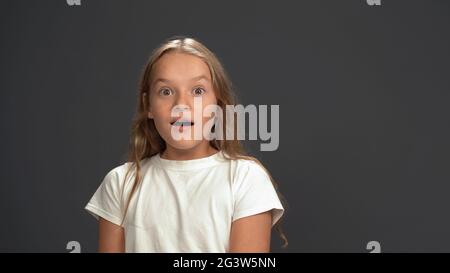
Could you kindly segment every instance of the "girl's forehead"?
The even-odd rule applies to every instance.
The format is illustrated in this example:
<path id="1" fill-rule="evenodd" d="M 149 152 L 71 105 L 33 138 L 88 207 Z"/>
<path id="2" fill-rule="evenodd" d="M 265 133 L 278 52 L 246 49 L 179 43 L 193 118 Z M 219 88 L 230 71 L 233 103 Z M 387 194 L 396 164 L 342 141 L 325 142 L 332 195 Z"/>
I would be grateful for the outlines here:
<path id="1" fill-rule="evenodd" d="M 160 77 L 167 79 L 180 80 L 189 80 L 197 77 L 204 76 L 210 79 L 210 71 L 208 65 L 200 58 L 196 56 L 189 54 L 188 53 L 176 53 L 166 53 L 154 64 L 153 69 L 153 73 L 155 78 Z"/>

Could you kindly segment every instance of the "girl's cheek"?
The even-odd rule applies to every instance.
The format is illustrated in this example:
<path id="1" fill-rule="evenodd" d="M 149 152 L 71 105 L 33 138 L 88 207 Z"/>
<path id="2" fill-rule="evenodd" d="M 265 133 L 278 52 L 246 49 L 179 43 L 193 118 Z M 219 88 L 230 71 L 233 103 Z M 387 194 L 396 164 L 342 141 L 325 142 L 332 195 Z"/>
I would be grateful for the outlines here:
<path id="1" fill-rule="evenodd" d="M 162 113 L 169 108 L 170 108 L 170 104 L 167 100 L 163 100 L 156 97 L 154 97 L 156 98 L 152 101 L 151 106 L 154 112 L 157 113 Z"/>

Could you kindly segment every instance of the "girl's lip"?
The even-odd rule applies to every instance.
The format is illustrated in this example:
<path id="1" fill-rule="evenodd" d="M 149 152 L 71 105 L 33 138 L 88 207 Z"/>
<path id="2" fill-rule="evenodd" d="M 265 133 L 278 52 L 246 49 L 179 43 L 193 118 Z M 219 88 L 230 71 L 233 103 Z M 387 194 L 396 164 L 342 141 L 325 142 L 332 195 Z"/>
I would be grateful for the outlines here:
<path id="1" fill-rule="evenodd" d="M 194 124 L 194 122 L 187 120 L 178 120 L 170 122 L 171 125 L 174 126 L 193 126 Z"/>
<path id="2" fill-rule="evenodd" d="M 174 121 L 170 123 L 172 127 L 173 126 L 174 127 L 181 133 L 185 130 L 187 130 L 191 128 L 194 124 L 193 122 L 189 121 Z"/>

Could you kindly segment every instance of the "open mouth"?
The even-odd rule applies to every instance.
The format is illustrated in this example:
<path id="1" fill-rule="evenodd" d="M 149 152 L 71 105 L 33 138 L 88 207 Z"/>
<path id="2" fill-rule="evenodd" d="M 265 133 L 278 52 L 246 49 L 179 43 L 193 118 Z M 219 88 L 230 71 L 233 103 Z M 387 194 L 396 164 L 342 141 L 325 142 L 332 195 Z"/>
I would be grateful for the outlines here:
<path id="1" fill-rule="evenodd" d="M 183 121 L 177 120 L 179 121 L 174 121 L 170 123 L 173 126 L 181 126 L 179 127 L 193 126 L 194 124 L 194 122 L 190 121 Z"/>

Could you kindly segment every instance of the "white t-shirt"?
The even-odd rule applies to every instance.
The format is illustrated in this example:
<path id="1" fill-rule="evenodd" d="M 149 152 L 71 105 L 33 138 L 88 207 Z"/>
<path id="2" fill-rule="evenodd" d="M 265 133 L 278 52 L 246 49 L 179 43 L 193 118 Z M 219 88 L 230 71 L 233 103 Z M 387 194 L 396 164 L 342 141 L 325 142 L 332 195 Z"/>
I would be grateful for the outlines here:
<path id="1" fill-rule="evenodd" d="M 281 217 L 284 210 L 269 177 L 261 166 L 253 161 L 244 159 L 232 160 L 225 159 L 221 151 L 213 155 L 198 159 L 180 161 L 164 159 L 158 154 L 141 161 L 143 179 L 133 195 L 123 224 L 125 236 L 125 252 L 228 252 L 231 223 L 236 219 L 272 210 L 272 227 Z M 99 216 L 115 224 L 120 225 L 123 217 L 127 199 L 134 180 L 134 175 L 129 175 L 125 184 L 123 180 L 127 170 L 132 163 L 128 162 L 111 170 L 107 175 L 85 208 L 98 219 Z"/>

